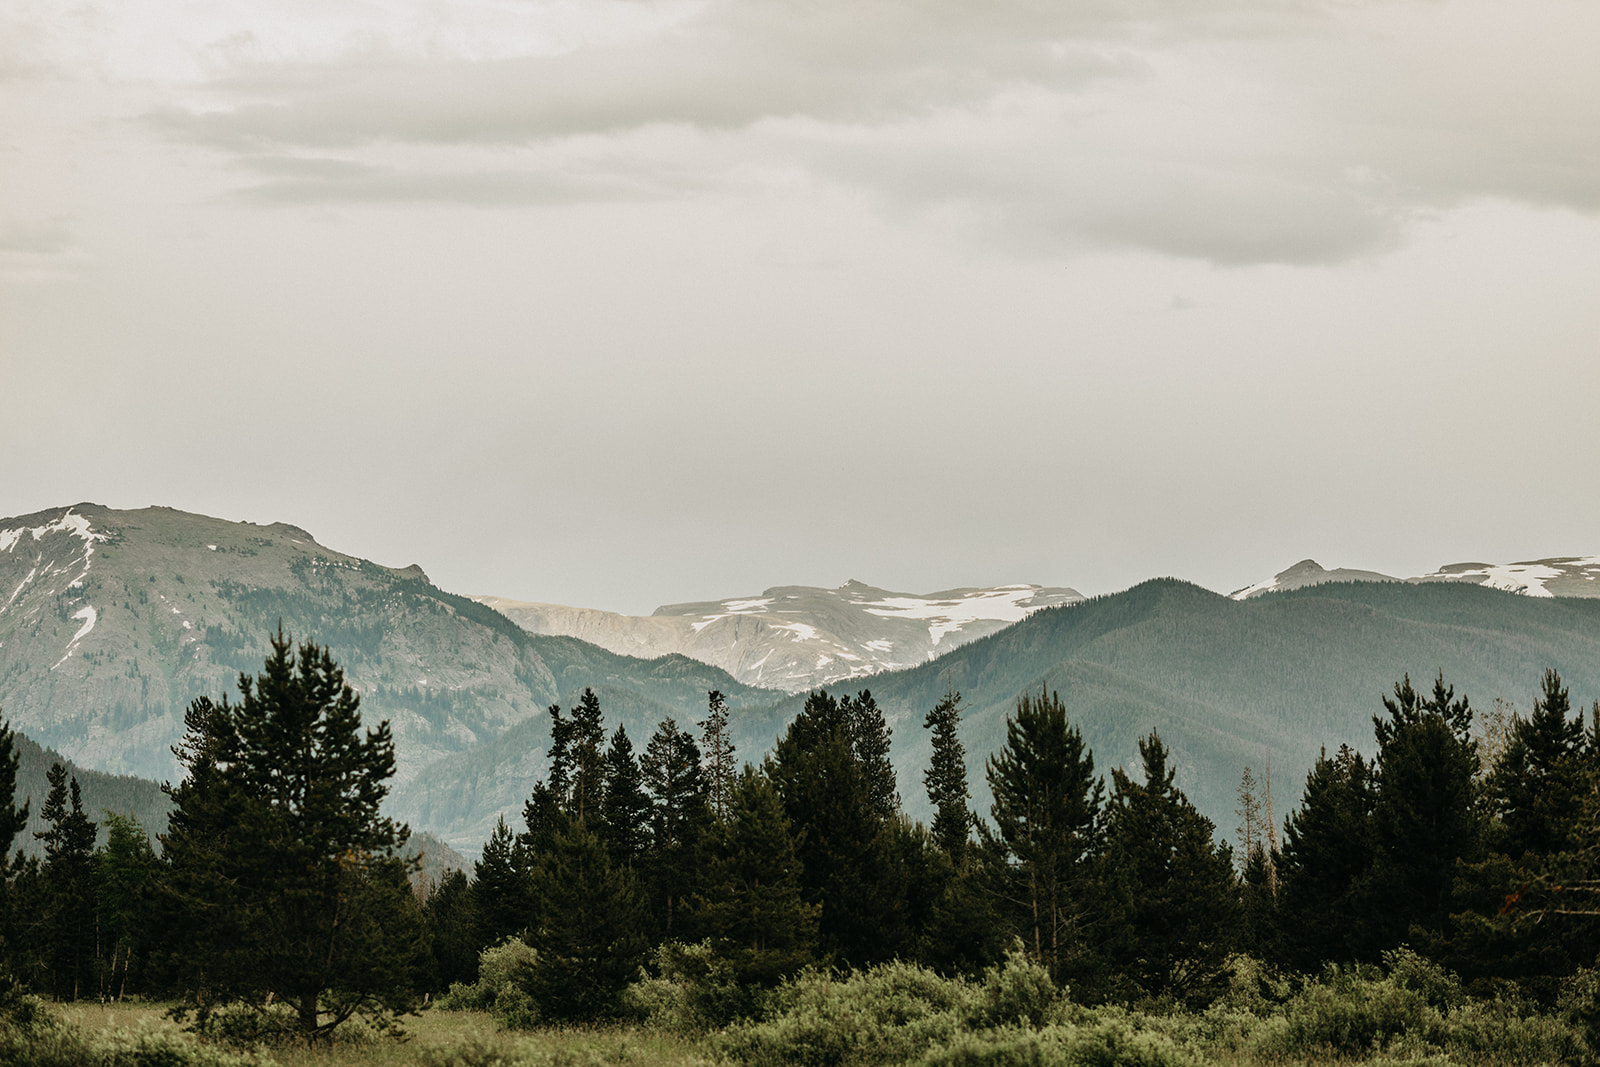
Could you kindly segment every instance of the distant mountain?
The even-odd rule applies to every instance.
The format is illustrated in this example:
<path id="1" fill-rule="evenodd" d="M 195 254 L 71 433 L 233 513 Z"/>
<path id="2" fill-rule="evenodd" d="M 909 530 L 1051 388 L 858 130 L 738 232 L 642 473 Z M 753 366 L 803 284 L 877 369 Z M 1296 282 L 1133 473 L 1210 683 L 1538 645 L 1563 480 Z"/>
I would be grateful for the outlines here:
<path id="1" fill-rule="evenodd" d="M 1600 597 L 1600 556 L 1582 557 L 1557 557 L 1534 561 L 1507 564 L 1459 563 L 1445 566 L 1434 572 L 1409 580 L 1416 583 L 1437 582 L 1461 582 L 1477 584 L 1534 597 Z"/>
<path id="2" fill-rule="evenodd" d="M 835 589 L 801 586 L 774 587 L 757 596 L 662 606 L 649 616 L 629 616 L 590 609 L 514 601 L 492 596 L 474 597 L 533 633 L 569 635 L 621 654 L 650 657 L 677 653 L 724 669 L 745 684 L 796 692 L 917 665 L 1025 618 L 1034 611 L 1083 600 L 1077 590 L 1026 585 L 955 589 L 925 594 L 893 593 L 852 580 Z"/>
<path id="3" fill-rule="evenodd" d="M 612 717 L 638 738 L 669 714 L 687 722 L 704 716 L 707 689 L 721 689 L 736 705 L 754 692 L 719 669 L 679 656 L 646 661 L 620 656 L 574 639 L 531 635 L 489 608 L 433 587 L 419 567 L 389 568 L 326 548 L 297 526 L 237 523 L 161 508 L 121 511 L 85 504 L 0 521 L 0 708 L 13 726 L 84 767 L 160 781 L 178 776 L 170 748 L 181 736 L 183 710 L 195 696 L 235 693 L 238 675 L 259 672 L 275 627 L 328 646 L 360 695 L 367 722 L 391 721 L 399 765 L 390 811 L 420 829 L 439 829 L 417 819 L 418 796 L 432 787 L 426 766 L 519 726 L 542 754 L 551 702 L 570 706 L 586 685 L 600 691 Z M 475 824 L 457 843 L 476 848 L 482 839 Z"/>
<path id="4" fill-rule="evenodd" d="M 1094 753 L 1098 772 L 1137 764 L 1137 738 L 1157 728 L 1173 751 L 1178 782 L 1225 837 L 1232 837 L 1240 772 L 1249 764 L 1259 779 L 1270 759 L 1275 813 L 1279 821 L 1299 800 L 1306 773 L 1320 749 L 1345 743 L 1372 752 L 1372 716 L 1382 711 L 1380 700 L 1406 673 L 1421 687 L 1439 672 L 1480 710 L 1501 699 L 1528 713 L 1545 667 L 1559 669 L 1577 706 L 1587 708 L 1600 694 L 1600 600 L 1519 596 L 1471 584 L 1378 582 L 1324 584 L 1238 601 L 1174 579 L 1160 579 L 1118 593 L 1043 612 L 920 667 L 865 679 L 894 731 L 894 762 L 906 808 L 921 819 L 930 815 L 921 780 L 931 752 L 923 718 L 949 686 L 961 692 L 965 709 L 962 730 L 976 811 L 988 813 L 985 758 L 1005 744 L 1005 718 L 1023 692 L 1058 691 Z M 798 695 L 761 712 L 772 735 L 800 709 Z"/>
<path id="5" fill-rule="evenodd" d="M 1302 560 L 1271 578 L 1229 594 L 1237 601 L 1267 594 L 1334 582 L 1390 582 L 1403 581 L 1414 584 L 1442 582 L 1470 583 L 1535 597 L 1600 597 L 1600 556 L 1560 557 L 1510 564 L 1460 563 L 1447 565 L 1430 574 L 1402 579 L 1375 572 L 1342 568 L 1328 571 L 1311 559 Z"/>
<path id="6" fill-rule="evenodd" d="M 1401 580 L 1378 572 L 1341 568 L 1330 570 L 1323 568 L 1315 560 L 1305 559 L 1280 572 L 1271 578 L 1236 591 L 1230 595 L 1233 600 L 1244 600 L 1274 592 L 1280 592 L 1333 582 L 1351 582 L 1358 581 L 1391 582 Z"/>

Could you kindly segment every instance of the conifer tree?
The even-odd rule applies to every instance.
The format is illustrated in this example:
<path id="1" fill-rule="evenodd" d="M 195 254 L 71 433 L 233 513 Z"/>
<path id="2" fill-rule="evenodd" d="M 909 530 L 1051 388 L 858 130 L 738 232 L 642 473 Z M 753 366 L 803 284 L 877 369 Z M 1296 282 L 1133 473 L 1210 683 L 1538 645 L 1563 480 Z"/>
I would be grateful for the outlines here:
<path id="1" fill-rule="evenodd" d="M 649 844 L 651 805 L 643 790 L 640 766 L 633 756 L 633 747 L 623 727 L 619 724 L 605 755 L 603 800 L 598 828 L 614 865 L 633 868 L 642 862 Z"/>
<path id="2" fill-rule="evenodd" d="M 486 947 L 522 933 L 534 920 L 530 866 L 531 859 L 521 840 L 511 832 L 502 815 L 485 846 L 480 859 L 474 862 L 470 893 L 472 918 L 475 924 L 475 939 L 478 947 Z"/>
<path id="3" fill-rule="evenodd" d="M 359 1012 L 384 1024 L 416 1004 L 415 981 L 422 956 L 421 919 L 407 876 L 415 866 L 397 856 L 409 832 L 379 814 L 394 768 L 393 744 L 387 722 L 361 733 L 359 699 L 326 649 L 305 642 L 296 649 L 280 629 L 260 676 L 240 676 L 240 703 L 195 701 L 185 719 L 191 730 L 178 750 L 191 778 L 172 792 L 176 805 L 164 849 L 171 872 L 171 895 L 191 936 L 184 977 L 188 1007 L 204 1014 L 230 1001 L 259 1007 L 276 1000 L 294 1009 L 297 1035 L 309 1042 L 328 1038 L 336 1027 Z"/>
<path id="4" fill-rule="evenodd" d="M 433 954 L 432 991 L 443 992 L 456 982 L 471 984 L 477 977 L 479 952 L 485 945 L 477 935 L 472 885 L 463 871 L 453 869 L 446 872 L 428 895 L 423 907 L 424 920 Z M 531 897 L 531 877 L 528 890 Z"/>
<path id="5" fill-rule="evenodd" d="M 1371 819 L 1374 860 L 1365 891 L 1368 944 L 1383 948 L 1445 934 L 1457 862 L 1475 862 L 1481 849 L 1483 830 L 1475 782 L 1478 763 L 1475 743 L 1470 736 L 1472 713 L 1467 697 L 1457 698 L 1440 674 L 1427 697 L 1414 690 L 1407 676 L 1383 702 L 1387 717 L 1373 717 L 1378 749 L 1378 788 Z"/>
<path id="6" fill-rule="evenodd" d="M 896 777 L 891 758 L 891 731 L 869 690 L 863 688 L 854 699 L 846 695 L 840 699 L 839 706 L 848 728 L 853 754 L 865 777 L 870 809 L 879 820 L 886 823 L 894 818 L 899 811 L 900 803 Z"/>
<path id="7" fill-rule="evenodd" d="M 691 735 L 679 729 L 670 717 L 660 723 L 650 739 L 640 763 L 644 787 L 649 793 L 651 803 L 649 852 L 645 866 L 648 895 L 656 923 L 663 936 L 679 935 L 677 916 L 682 904 L 694 890 L 698 851 L 702 836 L 712 822 L 699 750 Z"/>
<path id="8" fill-rule="evenodd" d="M 52 995 L 63 1000 L 75 1000 L 92 992 L 96 949 L 96 900 L 94 884 L 96 824 L 83 813 L 80 785 L 74 775 L 69 780 L 65 767 L 56 761 L 46 775 L 50 789 L 41 812 L 50 829 L 34 833 L 44 844 L 43 878 L 51 898 L 47 916 L 49 942 L 46 956 Z"/>
<path id="9" fill-rule="evenodd" d="M 856 755 L 856 733 L 839 702 L 821 689 L 809 695 L 800 714 L 791 722 L 767 763 L 767 771 L 782 797 L 786 813 L 796 830 L 806 901 L 820 907 L 819 934 L 822 950 L 848 966 L 865 966 L 890 958 L 896 952 L 898 925 L 891 917 L 902 906 L 905 887 L 891 877 L 880 809 L 873 802 L 868 773 Z"/>
<path id="10" fill-rule="evenodd" d="M 812 960 L 817 946 L 818 906 L 804 902 L 799 861 L 790 824 L 778 792 L 769 779 L 747 764 L 730 792 L 728 813 L 708 843 L 706 867 L 692 903 L 697 931 L 716 942 L 720 954 L 729 959 L 740 982 L 771 986 Z"/>
<path id="11" fill-rule="evenodd" d="M 935 812 L 931 830 L 934 839 L 953 863 L 960 864 L 965 857 L 974 820 L 970 807 L 964 748 L 958 734 L 961 709 L 959 693 L 949 690 L 927 714 L 924 725 L 932 732 L 932 754 L 929 768 L 924 774 L 924 785 Z"/>
<path id="12" fill-rule="evenodd" d="M 1327 961 L 1376 960 L 1377 947 L 1365 944 L 1357 937 L 1363 906 L 1359 899 L 1359 888 L 1365 884 L 1375 856 L 1370 820 L 1376 792 L 1373 770 L 1360 754 L 1343 745 L 1332 758 L 1321 755 L 1307 777 L 1300 808 L 1286 819 L 1283 851 L 1278 867 L 1279 956 L 1288 964 L 1309 972 Z"/>
<path id="13" fill-rule="evenodd" d="M 108 840 L 96 863 L 95 878 L 99 928 L 106 955 L 101 996 L 121 1001 L 126 993 L 129 979 L 135 968 L 135 955 L 142 957 L 148 947 L 147 925 L 159 863 L 145 831 L 136 818 L 107 812 Z"/>
<path id="14" fill-rule="evenodd" d="M 597 823 L 603 798 L 605 775 L 605 760 L 604 755 L 605 735 L 602 711 L 598 697 L 591 688 L 586 687 L 572 712 L 570 744 L 571 794 L 567 801 L 567 807 L 572 819 Z"/>
<path id="15" fill-rule="evenodd" d="M 1007 718 L 1005 747 L 988 761 L 987 776 L 994 799 L 990 812 L 999 838 L 991 844 L 1004 857 L 1003 890 L 1014 920 L 1029 949 L 1058 982 L 1087 965 L 1086 925 L 1090 919 L 1091 865 L 1102 844 L 1102 782 L 1094 775 L 1094 760 L 1076 727 L 1069 727 L 1059 694 L 1044 695 L 1020 697 L 1015 714 Z"/>
<path id="16" fill-rule="evenodd" d="M 1155 732 L 1138 742 L 1143 771 L 1141 780 L 1113 769 L 1113 792 L 1108 811 L 1107 844 L 1102 863 L 1109 899 L 1106 945 L 1111 960 L 1138 990 L 1148 995 L 1191 1001 L 1205 998 L 1219 980 L 1226 957 L 1231 952 L 1238 914 L 1231 849 L 1212 844 L 1213 823 L 1199 813 L 1174 783 L 1175 770 L 1168 766 L 1168 752 Z"/>
<path id="17" fill-rule="evenodd" d="M 527 977 L 527 989 L 542 1016 L 557 1021 L 573 1021 L 608 1017 L 619 1011 L 621 993 L 638 969 L 644 950 L 642 902 L 633 871 L 612 865 L 603 841 L 584 820 L 577 819 L 556 832 L 549 848 L 534 857 L 533 884 L 537 925 L 529 932 L 529 942 L 538 955 Z"/>
<path id="18" fill-rule="evenodd" d="M 15 737 L 4 717 L 0 714 L 0 972 L 10 967 L 14 973 L 19 969 L 16 954 L 16 905 L 12 883 L 13 870 L 11 852 L 15 838 L 27 827 L 30 805 L 26 800 L 19 809 L 16 805 L 16 781 L 20 757 L 15 748 Z"/>
<path id="19" fill-rule="evenodd" d="M 711 689 L 708 693 L 708 711 L 706 719 L 699 724 L 702 738 L 700 747 L 703 755 L 708 801 L 716 818 L 721 821 L 728 817 L 731 793 L 738 773 L 733 760 L 735 750 L 729 731 L 728 706 L 722 692 Z"/>
<path id="20" fill-rule="evenodd" d="M 1528 853 L 1547 858 L 1572 848 L 1583 793 L 1592 785 L 1590 761 L 1585 758 L 1583 716 L 1571 717 L 1570 697 L 1556 670 L 1546 670 L 1530 717 L 1513 719 L 1504 750 L 1489 776 L 1487 787 L 1490 800 L 1501 821 L 1495 844 L 1514 861 Z"/>

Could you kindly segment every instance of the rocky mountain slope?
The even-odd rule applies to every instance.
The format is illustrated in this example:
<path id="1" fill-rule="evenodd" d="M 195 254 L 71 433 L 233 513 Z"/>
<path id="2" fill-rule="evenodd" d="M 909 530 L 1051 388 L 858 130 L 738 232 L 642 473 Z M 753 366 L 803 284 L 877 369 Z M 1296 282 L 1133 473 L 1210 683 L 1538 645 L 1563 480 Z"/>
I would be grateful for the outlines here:
<path id="1" fill-rule="evenodd" d="M 178 774 L 169 748 L 182 734 L 182 711 L 195 696 L 234 693 L 238 674 L 260 670 L 274 628 L 328 645 L 359 693 L 369 722 L 386 717 L 393 727 L 399 764 L 391 813 L 414 822 L 416 790 L 428 787 L 424 767 L 533 719 L 536 740 L 549 703 L 571 704 L 584 686 L 594 686 L 636 736 L 668 714 L 685 720 L 703 716 L 707 689 L 720 689 L 737 702 L 751 691 L 720 670 L 679 656 L 647 661 L 624 657 L 569 638 L 531 635 L 481 604 L 436 589 L 418 567 L 389 568 L 326 548 L 296 526 L 237 523 L 157 507 L 124 512 L 83 504 L 0 521 L 0 708 L 14 727 L 85 767 L 161 781 Z"/>
<path id="2" fill-rule="evenodd" d="M 569 635 L 621 654 L 650 657 L 677 653 L 722 668 L 745 684 L 797 692 L 925 663 L 959 646 L 998 631 L 1038 610 L 1084 599 L 1075 589 L 1018 585 L 990 588 L 961 588 L 925 594 L 893 593 L 852 580 L 835 589 L 800 586 L 774 587 L 757 596 L 662 606 L 649 616 L 630 616 L 584 608 L 514 601 L 491 596 L 474 597 L 533 633 Z"/>
<path id="3" fill-rule="evenodd" d="M 1302 560 L 1271 578 L 1231 593 L 1234 600 L 1243 600 L 1267 594 L 1335 582 L 1390 582 L 1403 581 L 1414 584 L 1449 582 L 1474 584 L 1535 597 L 1600 597 L 1600 556 L 1563 557 L 1509 564 L 1460 563 L 1447 565 L 1429 574 L 1403 579 L 1370 571 L 1341 568 L 1328 571 L 1311 559 Z"/>

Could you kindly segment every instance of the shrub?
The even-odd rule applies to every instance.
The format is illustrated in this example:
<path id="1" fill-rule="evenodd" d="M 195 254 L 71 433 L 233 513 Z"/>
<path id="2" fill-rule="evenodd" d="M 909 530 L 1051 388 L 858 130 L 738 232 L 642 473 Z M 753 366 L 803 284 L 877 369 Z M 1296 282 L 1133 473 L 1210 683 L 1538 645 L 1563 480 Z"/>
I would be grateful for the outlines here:
<path id="1" fill-rule="evenodd" d="M 739 983 L 731 963 L 716 952 L 709 940 L 691 946 L 675 941 L 664 942 L 653 953 L 650 965 L 655 974 L 645 973 L 623 993 L 626 1011 L 650 1025 L 677 1034 L 698 1034 L 758 1015 L 766 995 L 760 988 Z"/>
<path id="2" fill-rule="evenodd" d="M 1284 1055 L 1304 1055 L 1326 1050 L 1351 1056 L 1384 1051 L 1410 1054 L 1435 1052 L 1449 1035 L 1444 1013 L 1465 1003 L 1465 996 L 1456 977 L 1405 948 L 1384 954 L 1388 974 L 1369 966 L 1342 967 L 1330 964 L 1319 980 L 1308 985 L 1285 1005 L 1282 1015 L 1273 1018 L 1263 1027 L 1258 1045 L 1262 1051 Z"/>
<path id="3" fill-rule="evenodd" d="M 980 1027 L 991 1027 L 1010 1024 L 1042 1026 L 1053 1016 L 1062 998 L 1043 965 L 1027 956 L 1020 940 L 1014 940 L 1001 964 L 986 969 L 979 1010 L 972 1021 Z"/>
<path id="4" fill-rule="evenodd" d="M 533 1028 L 539 1021 L 538 1012 L 526 988 L 526 975 L 537 959 L 537 953 L 519 938 L 512 937 L 481 951 L 479 958 L 478 980 L 473 984 L 455 983 L 436 1003 L 441 1010 L 488 1011 L 502 1028 L 524 1030 Z"/>

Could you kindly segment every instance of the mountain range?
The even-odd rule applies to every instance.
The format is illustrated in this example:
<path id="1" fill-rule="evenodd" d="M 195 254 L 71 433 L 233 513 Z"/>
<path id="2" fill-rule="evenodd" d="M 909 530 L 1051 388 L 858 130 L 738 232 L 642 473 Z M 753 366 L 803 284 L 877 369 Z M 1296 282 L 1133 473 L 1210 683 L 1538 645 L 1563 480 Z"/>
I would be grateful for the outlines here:
<path id="1" fill-rule="evenodd" d="M 804 699 L 791 688 L 871 689 L 894 730 L 893 757 L 907 811 L 927 817 L 921 782 L 929 747 L 921 719 L 948 688 L 961 691 L 975 809 L 987 810 L 983 762 L 1005 742 L 1005 718 L 1023 691 L 1058 690 L 1104 771 L 1133 761 L 1139 736 L 1157 728 L 1172 749 L 1180 785 L 1227 834 L 1241 770 L 1271 767 L 1279 818 L 1296 801 L 1305 772 L 1323 745 L 1368 748 L 1380 697 L 1405 674 L 1422 683 L 1440 672 L 1482 708 L 1528 707 L 1544 667 L 1559 669 L 1584 707 L 1600 693 L 1600 600 L 1565 594 L 1592 590 L 1589 556 L 1496 568 L 1463 564 L 1414 581 L 1387 581 L 1375 572 L 1328 571 L 1308 561 L 1229 598 L 1171 578 L 1146 582 L 1118 594 L 1083 599 L 1071 590 L 1016 586 L 911 596 L 851 582 L 835 590 L 780 586 L 761 595 L 666 607 L 649 617 L 582 618 L 581 609 L 563 609 L 572 626 L 591 625 L 655 658 L 620 654 L 566 634 L 528 632 L 488 604 L 437 589 L 419 567 L 388 568 L 324 547 L 299 527 L 228 522 L 159 508 L 120 512 L 87 504 L 0 521 L 0 707 L 13 727 L 86 770 L 162 781 L 177 773 L 171 754 L 189 699 L 231 691 L 240 672 L 258 671 L 276 627 L 328 646 L 362 696 L 364 714 L 392 721 L 400 764 L 389 812 L 465 851 L 477 850 L 502 812 L 512 821 L 545 765 L 550 703 L 571 706 L 586 685 L 599 693 L 610 729 L 622 724 L 638 748 L 667 716 L 688 728 L 704 716 L 708 689 L 728 696 L 739 759 L 760 760 Z M 727 645 L 689 649 L 742 671 L 772 668 L 764 689 L 674 647 L 663 656 L 649 640 L 674 641 L 724 634 Z M 801 678 L 805 670 L 833 668 L 825 683 Z M 1526 596 L 1497 588 L 1517 576 Z"/>
<path id="2" fill-rule="evenodd" d="M 1303 560 L 1268 579 L 1231 593 L 1231 597 L 1237 600 L 1334 582 L 1404 582 L 1412 584 L 1447 582 L 1474 584 L 1535 597 L 1600 597 L 1600 556 L 1558 557 L 1507 564 L 1463 563 L 1450 564 L 1428 574 L 1402 579 L 1372 571 L 1340 568 L 1329 570 L 1310 559 Z"/>
<path id="3" fill-rule="evenodd" d="M 569 635 L 621 654 L 651 658 L 676 653 L 720 667 L 745 684 L 796 692 L 923 664 L 954 648 L 1002 629 L 1038 610 L 1085 599 L 1076 590 L 1025 585 L 955 589 L 926 594 L 895 593 L 852 580 L 835 589 L 801 586 L 774 587 L 758 595 L 659 607 L 649 616 L 630 616 L 590 609 L 514 601 L 492 596 L 474 596 L 532 633 Z"/>

